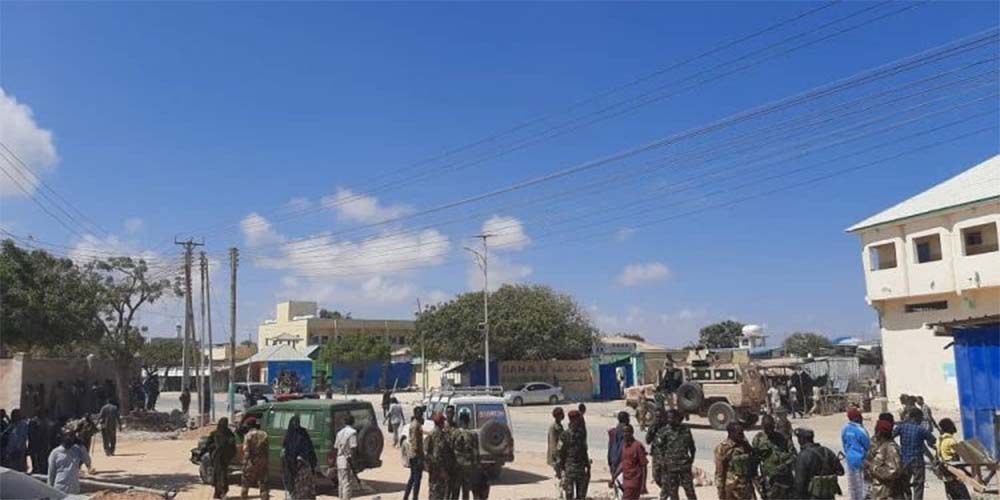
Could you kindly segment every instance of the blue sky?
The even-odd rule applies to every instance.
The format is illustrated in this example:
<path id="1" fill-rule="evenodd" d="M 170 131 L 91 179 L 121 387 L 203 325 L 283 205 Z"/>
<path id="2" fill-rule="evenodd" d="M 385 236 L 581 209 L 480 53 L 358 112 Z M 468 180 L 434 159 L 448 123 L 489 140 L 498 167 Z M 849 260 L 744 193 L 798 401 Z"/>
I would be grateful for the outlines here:
<path id="1" fill-rule="evenodd" d="M 220 317 L 228 297 L 225 249 L 236 245 L 242 250 L 239 332 L 245 336 L 284 298 L 310 300 L 363 317 L 410 317 L 418 297 L 426 303 L 477 287 L 477 270 L 462 247 L 485 228 L 500 229 L 500 249 L 491 254 L 495 281 L 543 283 L 572 294 L 606 331 L 636 331 L 667 345 L 685 345 L 704 324 L 728 318 L 763 324 L 776 338 L 799 329 L 838 335 L 871 335 L 875 316 L 865 303 L 858 241 L 843 228 L 998 153 L 995 129 L 803 186 L 713 209 L 712 204 L 741 194 L 712 195 L 714 185 L 662 195 L 642 217 L 620 208 L 698 174 L 693 163 L 637 180 L 630 175 L 655 153 L 429 215 L 420 212 L 676 134 L 989 29 L 999 16 L 996 2 L 923 4 L 821 3 L 500 3 L 435 4 L 44 3 L 4 2 L 0 7 L 0 84 L 3 88 L 4 142 L 37 170 L 48 186 L 102 228 L 65 229 L 4 179 L 1 220 L 4 230 L 81 259 L 98 251 L 140 253 L 167 267 L 177 264 L 176 236 L 204 237 L 213 265 L 214 312 Z M 539 131 L 670 83 L 678 94 L 492 159 L 494 148 L 541 136 Z M 774 122 L 764 120 L 677 144 L 660 152 L 681 155 L 732 144 L 730 133 L 761 131 Z M 882 157 L 836 146 L 784 164 L 785 169 L 825 161 L 829 169 Z M 945 139 L 996 120 L 994 95 L 960 109 L 980 121 L 924 137 Z M 875 92 L 998 52 L 996 45 L 863 90 Z M 169 334 L 181 313 L 179 302 L 165 301 L 142 317 L 156 335 Z M 540 116 L 548 119 L 449 157 L 406 167 Z M 676 69 L 673 64 L 811 10 L 817 11 Z M 675 82 L 710 68 L 734 68 L 753 62 L 727 76 L 687 87 Z M 740 56 L 797 35 L 760 62 Z M 738 167 L 755 151 L 715 159 L 712 168 Z M 912 131 L 964 115 L 952 110 L 914 124 Z M 935 105 L 982 88 L 951 87 Z M 572 190 L 619 175 L 585 196 Z M 779 49 L 815 39 L 813 43 L 783 55 Z M 621 85 L 659 69 L 665 70 L 632 86 Z M 632 228 L 658 216 L 672 220 Z M 792 149 L 792 137 L 772 145 Z M 787 174 L 778 183 L 805 178 Z M 899 140 L 894 153 L 911 144 Z"/>

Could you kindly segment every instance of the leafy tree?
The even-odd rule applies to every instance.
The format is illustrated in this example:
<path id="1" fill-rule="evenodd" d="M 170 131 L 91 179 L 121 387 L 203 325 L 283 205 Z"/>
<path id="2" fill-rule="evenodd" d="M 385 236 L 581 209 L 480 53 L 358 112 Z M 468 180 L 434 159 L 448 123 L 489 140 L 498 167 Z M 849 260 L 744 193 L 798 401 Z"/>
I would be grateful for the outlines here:
<path id="1" fill-rule="evenodd" d="M 810 354 L 816 356 L 820 355 L 824 352 L 833 348 L 833 344 L 831 340 L 822 335 L 810 332 L 797 332 L 788 336 L 785 340 L 783 344 L 786 354 L 802 357 L 805 357 Z"/>
<path id="2" fill-rule="evenodd" d="M 170 368 L 182 365 L 183 350 L 183 346 L 181 342 L 170 339 L 162 341 L 151 341 L 144 343 L 140 351 L 140 356 L 144 365 L 151 367 L 164 368 Z"/>
<path id="3" fill-rule="evenodd" d="M 0 353 L 7 348 L 48 352 L 57 346 L 72 350 L 81 345 L 97 340 L 101 336 L 102 328 L 99 318 L 98 284 L 92 275 L 82 271 L 69 259 L 56 257 L 42 250 L 27 251 L 18 247 L 10 240 L 3 240 L 0 256 Z"/>
<path id="4" fill-rule="evenodd" d="M 129 372 L 134 367 L 135 356 L 139 354 L 144 342 L 139 329 L 133 323 L 136 314 L 142 306 L 153 303 L 169 290 L 171 285 L 169 280 L 151 280 L 146 262 L 141 259 L 136 260 L 130 257 L 114 257 L 107 260 L 99 260 L 87 264 L 84 270 L 98 281 L 99 288 L 98 297 L 101 308 L 99 312 L 103 333 L 99 345 L 115 364 L 116 384 L 120 401 L 128 401 Z"/>
<path id="5" fill-rule="evenodd" d="M 570 296 L 554 292 L 550 287 L 536 285 L 505 285 L 489 296 L 490 343 L 491 357 L 510 360 L 549 359 L 580 359 L 590 354 L 597 332 L 586 315 Z M 483 319 L 483 292 L 470 292 L 458 296 L 453 300 L 427 308 L 419 314 L 413 339 L 425 338 L 428 359 L 474 361 L 483 357 L 484 335 L 480 325 Z"/>
<path id="6" fill-rule="evenodd" d="M 640 342 L 644 342 L 647 340 L 643 336 L 638 334 L 632 333 L 620 333 L 616 335 L 628 339 Z"/>
<path id="7" fill-rule="evenodd" d="M 739 346 L 739 340 L 742 335 L 743 324 L 739 322 L 730 320 L 727 320 L 703 327 L 699 333 L 699 344 L 704 347 L 711 348 L 731 348 Z"/>
<path id="8" fill-rule="evenodd" d="M 324 363 L 347 364 L 379 362 L 385 362 L 391 359 L 391 345 L 381 337 L 357 335 L 343 337 L 338 341 L 333 341 L 325 344 L 320 353 L 319 360 Z"/>
<path id="9" fill-rule="evenodd" d="M 320 318 L 325 319 L 351 319 L 351 314 L 350 312 L 343 314 L 337 310 L 331 311 L 321 307 L 318 314 Z"/>

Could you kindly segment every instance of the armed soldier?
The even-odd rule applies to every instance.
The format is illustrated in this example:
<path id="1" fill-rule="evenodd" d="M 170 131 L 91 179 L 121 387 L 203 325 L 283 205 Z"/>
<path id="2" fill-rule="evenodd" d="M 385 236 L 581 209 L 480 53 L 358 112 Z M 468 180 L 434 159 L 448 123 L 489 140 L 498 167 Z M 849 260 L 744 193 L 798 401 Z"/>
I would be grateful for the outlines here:
<path id="1" fill-rule="evenodd" d="M 831 499 L 842 493 L 838 483 L 838 476 L 844 475 L 845 471 L 836 454 L 829 449 L 814 442 L 814 434 L 812 430 L 804 428 L 799 428 L 794 431 L 799 441 L 800 451 L 796 461 L 794 473 L 794 490 L 795 498 L 824 500 Z"/>
<path id="2" fill-rule="evenodd" d="M 792 473 L 796 457 L 795 449 L 788 437 L 776 430 L 776 423 L 772 415 L 764 415 L 761 420 L 762 431 L 757 434 L 753 441 L 754 458 L 759 465 L 760 473 L 755 482 L 762 500 L 781 500 L 789 498 L 793 482 Z"/>
<path id="3" fill-rule="evenodd" d="M 742 424 L 733 421 L 727 427 L 728 438 L 718 445 L 715 450 L 715 479 L 719 500 L 749 500 L 754 498 L 754 491 L 752 482 L 756 467 L 753 456 L 753 449 L 746 439 Z"/>
<path id="4" fill-rule="evenodd" d="M 564 499 L 569 500 L 582 500 L 586 498 L 587 494 L 591 463 L 588 452 L 586 438 L 583 432 L 583 418 L 579 411 L 569 411 L 569 429 L 560 436 L 557 457 L 557 477 L 562 480 Z"/>
<path id="5" fill-rule="evenodd" d="M 432 419 L 435 425 L 435 429 L 426 439 L 424 450 L 426 458 L 425 465 L 428 472 L 429 480 L 429 490 L 428 497 L 437 500 L 443 500 L 448 498 L 448 488 L 450 476 L 455 468 L 455 461 L 451 441 L 444 430 L 445 416 L 437 412 Z"/>
<path id="6" fill-rule="evenodd" d="M 683 417 L 678 410 L 673 409 L 666 412 L 668 424 L 659 428 L 653 441 L 652 448 L 654 467 L 653 472 L 655 482 L 661 487 L 660 500 L 679 499 L 678 489 L 683 487 L 687 500 L 696 500 L 696 494 L 693 482 L 692 467 L 696 449 L 690 429 L 683 422 Z"/>
<path id="7" fill-rule="evenodd" d="M 462 500 L 468 500 L 470 493 L 475 500 L 480 500 L 484 498 L 483 487 L 486 480 L 480 466 L 479 447 L 478 436 L 474 431 L 470 430 L 471 412 L 464 411 L 458 414 L 459 426 L 449 432 L 453 432 L 452 443 L 456 462 Z M 450 491 L 451 498 L 458 498 L 457 492 Z"/>

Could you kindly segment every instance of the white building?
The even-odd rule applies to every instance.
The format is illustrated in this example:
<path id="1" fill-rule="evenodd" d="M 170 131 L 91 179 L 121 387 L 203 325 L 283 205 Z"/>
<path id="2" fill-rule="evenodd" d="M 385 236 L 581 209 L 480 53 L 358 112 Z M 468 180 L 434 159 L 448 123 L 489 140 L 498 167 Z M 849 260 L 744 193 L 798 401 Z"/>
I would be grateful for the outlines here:
<path id="1" fill-rule="evenodd" d="M 998 249 L 998 226 L 1000 222 L 1000 156 L 996 156 L 919 194 L 854 225 L 846 230 L 859 235 L 863 246 L 862 259 L 866 281 L 866 300 L 879 314 L 888 397 L 897 402 L 900 394 L 920 394 L 932 406 L 952 409 L 958 407 L 954 357 L 949 347 L 950 337 L 935 336 L 928 324 L 996 315 L 1000 310 L 1000 253 Z"/>

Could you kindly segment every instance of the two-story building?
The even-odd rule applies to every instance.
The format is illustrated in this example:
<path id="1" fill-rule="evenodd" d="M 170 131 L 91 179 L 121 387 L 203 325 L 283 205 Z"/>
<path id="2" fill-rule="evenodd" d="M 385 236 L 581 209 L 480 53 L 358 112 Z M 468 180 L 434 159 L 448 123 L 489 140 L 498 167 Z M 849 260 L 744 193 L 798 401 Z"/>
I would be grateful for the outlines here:
<path id="1" fill-rule="evenodd" d="M 846 230 L 859 235 L 863 247 L 862 256 L 866 285 L 866 301 L 877 311 L 881 332 L 887 394 L 891 401 L 897 401 L 900 394 L 922 395 L 931 406 L 951 409 L 958 408 L 955 358 L 950 346 L 951 338 L 936 334 L 932 325 L 995 316 L 1000 312 L 1000 252 L 998 248 L 998 227 L 1000 223 L 1000 156 L 995 156 L 978 165 L 921 193 L 856 224 Z"/>
<path id="2" fill-rule="evenodd" d="M 322 345 L 332 342 L 337 342 L 345 338 L 358 335 L 379 337 L 389 342 L 393 350 L 406 346 L 415 329 L 414 321 L 409 320 L 356 319 L 350 318 L 319 318 L 317 302 L 290 301 L 277 304 L 275 319 L 265 321 L 258 328 L 258 344 L 262 350 L 268 346 L 286 344 L 304 352 L 309 346 Z"/>

